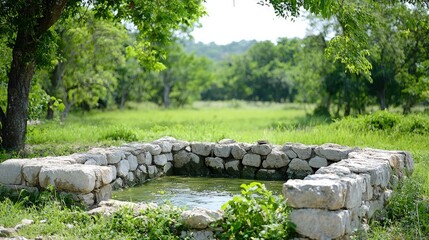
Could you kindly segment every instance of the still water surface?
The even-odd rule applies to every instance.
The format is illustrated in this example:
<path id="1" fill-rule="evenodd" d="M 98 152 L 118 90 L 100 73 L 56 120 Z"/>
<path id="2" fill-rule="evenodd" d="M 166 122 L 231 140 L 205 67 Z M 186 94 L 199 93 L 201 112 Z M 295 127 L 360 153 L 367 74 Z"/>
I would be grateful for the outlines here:
<path id="1" fill-rule="evenodd" d="M 185 207 L 189 209 L 196 207 L 201 207 L 214 210 L 220 209 L 222 205 L 236 195 L 240 194 L 241 190 L 240 185 L 244 183 L 248 184 L 256 180 L 225 178 L 188 177 L 174 176 L 166 176 L 148 182 L 140 186 L 117 191 L 113 192 L 113 198 L 118 200 L 138 202 L 154 202 L 161 205 L 167 201 L 176 206 Z M 265 185 L 267 189 L 272 191 L 276 194 L 281 194 L 282 185 L 285 181 L 263 181 L 257 180 Z"/>

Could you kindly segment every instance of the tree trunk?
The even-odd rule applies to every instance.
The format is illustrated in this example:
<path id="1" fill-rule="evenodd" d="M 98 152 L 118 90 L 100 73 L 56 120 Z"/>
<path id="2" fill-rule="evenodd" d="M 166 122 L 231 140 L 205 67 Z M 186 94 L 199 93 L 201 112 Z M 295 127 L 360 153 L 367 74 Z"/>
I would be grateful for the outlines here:
<path id="1" fill-rule="evenodd" d="M 48 95 L 58 97 L 57 93 L 59 85 L 62 83 L 62 79 L 65 71 L 65 67 L 66 65 L 64 62 L 60 61 L 55 67 L 51 75 L 50 80 L 50 86 L 46 89 L 44 90 L 46 91 Z M 54 101 L 50 100 L 48 103 L 46 119 L 50 120 L 54 118 L 54 114 L 53 105 Z"/>
<path id="2" fill-rule="evenodd" d="M 377 93 L 380 103 L 380 108 L 381 110 L 385 110 L 387 106 L 386 105 L 386 99 L 385 92 L 385 88 L 383 88 L 383 90 L 378 92 L 378 95 Z"/>
<path id="3" fill-rule="evenodd" d="M 1 145 L 3 149 L 15 151 L 23 150 L 25 142 L 25 137 L 27 124 L 29 94 L 31 83 L 35 68 L 35 61 L 37 52 L 37 48 L 41 37 L 59 18 L 68 0 L 59 0 L 57 1 L 23 1 L 22 6 L 18 13 L 18 22 L 15 26 L 17 29 L 16 38 L 13 49 L 11 67 L 8 75 L 9 79 L 8 84 L 8 94 L 6 114 L 0 109 L 0 116 L 2 125 L 1 134 L 2 140 Z"/>
<path id="4" fill-rule="evenodd" d="M 167 108 L 169 108 L 171 103 L 170 101 L 170 97 L 169 97 L 171 89 L 171 85 L 168 80 L 168 72 L 166 72 L 170 70 L 166 70 L 162 75 L 163 75 L 163 88 L 164 86 L 163 99 L 164 107 Z"/>
<path id="5" fill-rule="evenodd" d="M 30 34 L 22 32 L 18 32 L 17 39 L 13 51 L 13 58 L 10 69 L 8 87 L 8 103 L 6 113 L 2 120 L 2 147 L 8 150 L 20 150 L 24 148 L 26 129 L 27 125 L 29 92 L 30 90 L 31 80 L 35 69 L 35 65 L 36 43 L 32 40 Z"/>

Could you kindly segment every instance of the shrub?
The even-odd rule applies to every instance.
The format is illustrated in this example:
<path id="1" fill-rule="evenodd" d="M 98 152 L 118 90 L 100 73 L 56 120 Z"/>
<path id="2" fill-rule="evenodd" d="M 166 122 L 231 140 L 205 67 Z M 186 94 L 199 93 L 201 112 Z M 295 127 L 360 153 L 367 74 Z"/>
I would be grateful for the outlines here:
<path id="1" fill-rule="evenodd" d="M 364 123 L 368 130 L 389 130 L 393 128 L 399 123 L 400 119 L 399 115 L 397 114 L 391 113 L 387 111 L 379 111 L 375 113 L 370 115 L 365 116 L 365 118 Z"/>
<path id="2" fill-rule="evenodd" d="M 257 182 L 253 182 L 249 185 L 243 184 L 241 186 L 242 190 L 241 195 L 234 196 L 234 198 L 223 205 L 222 208 L 224 211 L 224 218 L 220 225 L 224 231 L 217 236 L 221 239 L 251 239 L 255 238 L 268 239 L 287 239 L 293 233 L 294 227 L 288 217 L 290 210 L 286 203 L 285 199 L 281 196 L 274 196 L 272 192 L 267 190 L 263 184 Z"/>
<path id="3" fill-rule="evenodd" d="M 108 132 L 104 134 L 101 138 L 101 140 L 112 140 L 117 141 L 121 140 L 129 142 L 136 141 L 137 141 L 137 137 L 135 133 L 131 130 L 123 126 L 117 126 L 113 128 L 108 130 Z"/>

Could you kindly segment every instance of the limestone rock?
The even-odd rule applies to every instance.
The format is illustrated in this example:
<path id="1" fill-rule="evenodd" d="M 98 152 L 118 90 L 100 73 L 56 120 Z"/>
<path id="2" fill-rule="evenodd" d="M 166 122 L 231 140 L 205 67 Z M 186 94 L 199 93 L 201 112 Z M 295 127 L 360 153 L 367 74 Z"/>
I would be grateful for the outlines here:
<path id="1" fill-rule="evenodd" d="M 218 157 L 221 157 L 226 158 L 230 156 L 231 152 L 231 147 L 230 145 L 222 144 L 216 144 L 214 147 L 214 155 Z"/>
<path id="2" fill-rule="evenodd" d="M 265 156 L 269 154 L 272 150 L 272 147 L 268 144 L 262 143 L 264 144 L 257 144 L 252 146 L 251 149 L 251 150 L 253 153 Z"/>
<path id="3" fill-rule="evenodd" d="M 126 177 L 130 169 L 129 162 L 126 160 L 122 160 L 117 164 L 116 168 L 117 172 L 117 176 L 120 177 Z"/>
<path id="4" fill-rule="evenodd" d="M 161 148 L 161 153 L 166 153 L 171 152 L 172 148 L 172 143 L 168 142 L 170 141 L 161 140 L 157 140 L 157 141 L 152 142 L 160 146 Z"/>
<path id="5" fill-rule="evenodd" d="M 213 231 L 205 230 L 194 231 L 190 230 L 192 231 L 182 231 L 180 237 L 180 239 L 199 240 L 212 240 L 216 239 L 214 235 Z"/>
<path id="6" fill-rule="evenodd" d="M 88 151 L 88 153 L 82 153 L 72 154 L 71 157 L 75 159 L 78 163 L 88 164 L 88 161 L 94 162 L 96 163 L 92 165 L 106 166 L 108 162 L 106 156 L 104 152 L 104 148 L 102 151 L 100 148 L 96 148 Z"/>
<path id="7" fill-rule="evenodd" d="M 225 168 L 224 161 L 222 158 L 216 157 L 215 158 L 211 157 L 207 157 L 205 160 L 205 164 L 210 170 L 211 168 L 211 173 L 215 174 L 216 175 L 222 175 L 224 172 Z"/>
<path id="8" fill-rule="evenodd" d="M 240 173 L 241 165 L 239 160 L 233 160 L 225 163 L 225 169 L 227 173 L 228 174 L 235 177 L 240 177 Z"/>
<path id="9" fill-rule="evenodd" d="M 0 238 L 7 238 L 12 237 L 15 233 L 16 235 L 16 230 L 13 228 L 5 228 L 2 226 L 0 226 Z"/>
<path id="10" fill-rule="evenodd" d="M 137 154 L 137 158 L 138 164 L 146 164 L 144 165 L 148 166 L 152 164 L 152 154 L 149 152 L 143 152 L 138 155 Z"/>
<path id="11" fill-rule="evenodd" d="M 113 176 L 112 168 L 105 166 L 107 167 L 102 166 L 104 167 L 99 167 L 94 169 L 95 174 L 96 178 L 95 188 L 98 188 L 104 185 L 111 183 L 116 177 L 116 175 L 114 179 Z"/>
<path id="12" fill-rule="evenodd" d="M 122 179 L 123 178 L 118 177 L 111 185 L 113 190 L 115 190 L 120 189 L 124 187 L 124 183 Z"/>
<path id="13" fill-rule="evenodd" d="M 309 161 L 309 163 L 310 167 L 315 168 L 319 168 L 328 166 L 328 163 L 326 159 L 324 158 L 318 157 L 320 156 L 316 156 L 312 158 Z"/>
<path id="14" fill-rule="evenodd" d="M 155 166 L 151 165 L 152 166 L 148 166 L 148 176 L 151 178 L 153 178 L 157 176 L 158 172 L 158 170 Z"/>
<path id="15" fill-rule="evenodd" d="M 136 180 L 135 176 L 133 172 L 128 172 L 127 176 L 125 178 L 127 187 L 128 186 L 134 186 L 136 184 Z"/>
<path id="16" fill-rule="evenodd" d="M 351 148 L 343 146 L 336 144 L 328 143 L 317 147 L 315 149 L 316 154 L 321 157 L 325 158 L 332 161 L 339 161 L 348 157 L 348 155 L 352 150 Z"/>
<path id="17" fill-rule="evenodd" d="M 302 179 L 311 174 L 313 174 L 313 170 L 312 169 L 309 165 L 307 161 L 296 158 L 290 162 L 287 170 L 287 174 L 289 179 Z"/>
<path id="18" fill-rule="evenodd" d="M 213 148 L 213 144 L 211 143 L 206 143 L 194 142 L 190 144 L 191 148 L 193 153 L 203 156 L 208 156 L 210 155 Z"/>
<path id="19" fill-rule="evenodd" d="M 173 155 L 174 160 L 173 164 L 175 168 L 181 168 L 188 164 L 188 163 L 193 162 L 196 164 L 199 164 L 200 160 L 198 156 L 192 153 L 189 153 L 183 150 L 182 150 Z"/>
<path id="20" fill-rule="evenodd" d="M 108 164 L 115 164 L 119 162 L 120 160 L 125 158 L 125 153 L 122 151 L 115 149 L 106 149 L 105 152 Z"/>
<path id="21" fill-rule="evenodd" d="M 241 172 L 241 177 L 247 179 L 254 179 L 255 177 L 256 172 L 258 169 L 259 168 L 248 166 L 244 166 Z"/>
<path id="22" fill-rule="evenodd" d="M 167 156 L 164 154 L 160 154 L 162 155 L 158 155 L 154 156 L 154 164 L 156 164 L 158 166 L 163 166 L 168 162 L 167 160 Z"/>
<path id="23" fill-rule="evenodd" d="M 223 139 L 217 142 L 220 144 L 232 144 L 236 143 L 236 141 L 232 139 Z"/>
<path id="24" fill-rule="evenodd" d="M 220 219 L 222 219 L 223 215 L 223 214 L 220 210 L 216 211 L 206 209 L 202 208 L 195 208 L 191 210 L 184 211 L 181 216 L 185 225 L 192 229 L 206 229 L 212 223 Z"/>
<path id="25" fill-rule="evenodd" d="M 294 153 L 295 152 L 299 159 L 305 160 L 311 158 L 312 154 L 312 146 L 308 146 L 303 144 L 297 143 L 298 144 L 293 144 L 291 145 L 291 149 Z"/>
<path id="26" fill-rule="evenodd" d="M 316 174 L 334 174 L 340 176 L 344 176 L 352 174 L 350 170 L 346 167 L 342 166 L 338 166 L 334 164 L 327 167 L 322 167 L 316 171 Z"/>
<path id="27" fill-rule="evenodd" d="M 261 156 L 257 154 L 248 153 L 244 155 L 242 162 L 243 165 L 247 166 L 260 167 L 261 163 Z"/>
<path id="28" fill-rule="evenodd" d="M 178 140 L 172 143 L 172 150 L 175 151 L 179 151 L 185 149 L 188 145 L 189 147 L 189 142 L 181 141 Z"/>
<path id="29" fill-rule="evenodd" d="M 246 150 L 238 144 L 233 144 L 231 147 L 231 153 L 234 159 L 239 160 L 243 159 L 244 155 L 246 154 Z"/>
<path id="30" fill-rule="evenodd" d="M 342 166 L 348 168 L 351 172 L 359 174 L 364 173 L 369 174 L 371 179 L 371 185 L 379 185 L 386 188 L 389 183 L 391 172 L 391 167 L 387 161 L 372 159 L 367 159 L 364 158 L 360 159 L 345 159 L 332 165 L 337 166 Z"/>
<path id="31" fill-rule="evenodd" d="M 153 144 L 144 144 L 143 148 L 145 152 L 149 152 L 152 156 L 161 154 L 162 150 L 162 149 L 159 145 Z"/>
<path id="32" fill-rule="evenodd" d="M 163 172 L 167 175 L 172 175 L 173 173 L 173 164 L 171 162 L 167 162 L 163 167 Z"/>
<path id="33" fill-rule="evenodd" d="M 341 237 L 345 234 L 351 223 L 350 218 L 350 212 L 346 210 L 330 211 L 323 210 L 319 209 L 295 209 L 291 212 L 290 217 L 291 221 L 296 224 L 296 231 L 300 234 L 311 239 L 336 239 Z"/>
<path id="34" fill-rule="evenodd" d="M 24 164 L 29 161 L 32 161 L 28 159 L 10 159 L 5 161 L 0 164 L 0 183 L 5 184 L 10 184 L 19 185 L 22 183 L 23 179 L 21 172 Z"/>
<path id="35" fill-rule="evenodd" d="M 283 186 L 283 194 L 286 199 L 288 199 L 288 204 L 295 208 L 314 208 L 334 210 L 343 208 L 345 204 L 347 190 L 347 186 L 341 182 L 337 180 L 321 179 L 316 180 L 288 180 Z"/>
<path id="36" fill-rule="evenodd" d="M 117 175 L 117 171 L 115 166 L 113 165 L 108 165 L 107 168 L 108 166 L 111 170 L 111 174 L 112 182 L 115 178 L 116 180 Z"/>
<path id="37" fill-rule="evenodd" d="M 129 163 L 129 164 L 130 171 L 135 171 L 137 168 L 138 164 L 137 157 L 133 155 L 129 155 L 126 159 Z"/>
<path id="38" fill-rule="evenodd" d="M 262 163 L 262 167 L 265 168 L 272 169 L 276 169 L 284 167 L 288 165 L 290 161 L 286 154 L 283 152 L 277 150 L 273 150 Z"/>
<path id="39" fill-rule="evenodd" d="M 112 186 L 109 184 L 104 186 L 99 189 L 96 190 L 95 195 L 95 199 L 96 203 L 100 203 L 101 201 L 105 201 L 110 199 L 112 196 Z"/>
<path id="40" fill-rule="evenodd" d="M 277 169 L 259 169 L 256 174 L 255 177 L 256 179 L 265 180 L 286 180 L 287 178 L 286 173 Z"/>
<path id="41" fill-rule="evenodd" d="M 79 165 L 48 166 L 42 167 L 39 174 L 39 182 L 41 187 L 46 188 L 50 185 L 54 186 L 55 189 L 62 191 L 71 192 L 88 193 L 92 191 L 95 187 L 96 181 L 96 177 L 95 170 L 99 167 L 88 165 Z"/>

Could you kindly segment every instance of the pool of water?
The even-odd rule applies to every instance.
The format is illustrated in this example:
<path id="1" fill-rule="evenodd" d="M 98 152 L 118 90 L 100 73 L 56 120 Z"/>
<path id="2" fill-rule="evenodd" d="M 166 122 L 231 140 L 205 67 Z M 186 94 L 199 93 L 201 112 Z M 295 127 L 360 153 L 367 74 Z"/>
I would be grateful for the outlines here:
<path id="1" fill-rule="evenodd" d="M 113 192 L 113 199 L 137 202 L 154 202 L 161 205 L 167 201 L 176 206 L 185 207 L 189 209 L 196 207 L 202 207 L 207 209 L 216 210 L 222 208 L 220 207 L 234 196 L 240 194 L 241 190 L 240 185 L 244 183 L 248 184 L 256 180 L 225 178 L 186 177 L 176 176 L 166 176 L 148 182 L 139 186 Z M 282 185 L 284 181 L 257 181 L 263 183 L 270 190 L 277 194 L 281 194 Z"/>

